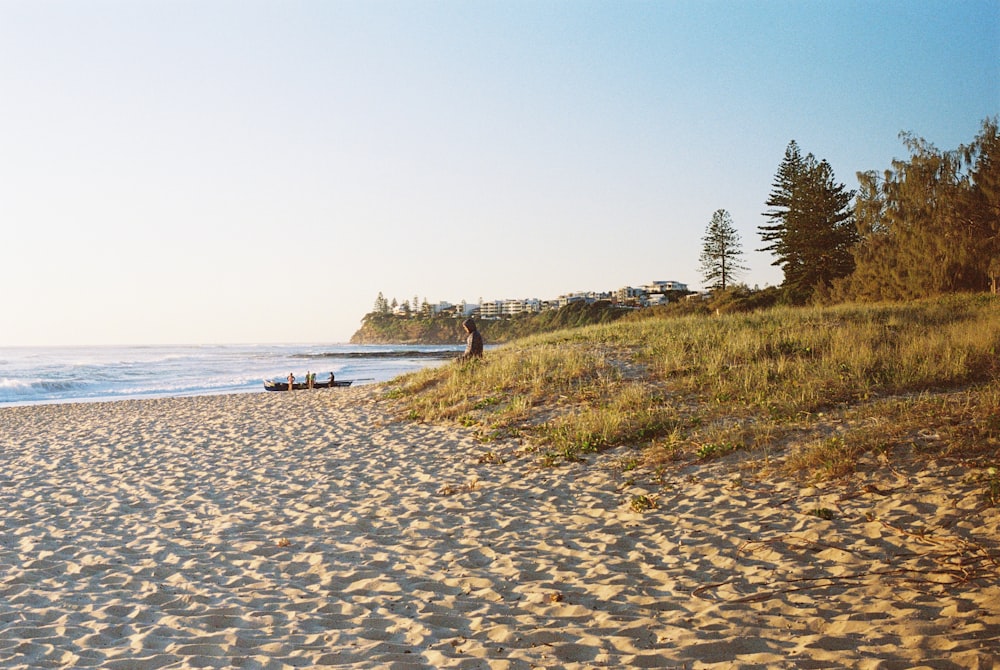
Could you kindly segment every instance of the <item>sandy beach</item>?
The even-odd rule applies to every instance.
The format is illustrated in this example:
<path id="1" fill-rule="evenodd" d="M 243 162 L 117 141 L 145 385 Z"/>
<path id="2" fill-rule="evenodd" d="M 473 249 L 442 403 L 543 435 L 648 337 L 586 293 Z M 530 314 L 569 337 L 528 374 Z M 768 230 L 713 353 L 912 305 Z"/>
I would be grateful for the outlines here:
<path id="1" fill-rule="evenodd" d="M 994 668 L 1000 656 L 1000 509 L 983 504 L 982 485 L 963 464 L 945 460 L 923 468 L 888 462 L 871 474 L 819 487 L 756 480 L 726 464 L 680 468 L 655 483 L 652 473 L 621 468 L 632 452 L 611 451 L 579 464 L 545 469 L 518 442 L 483 444 L 464 428 L 395 421 L 378 388 L 0 408 L 0 666 L 7 668 L 513 668 Z M 649 511 L 632 509 L 638 495 L 656 503 Z"/>

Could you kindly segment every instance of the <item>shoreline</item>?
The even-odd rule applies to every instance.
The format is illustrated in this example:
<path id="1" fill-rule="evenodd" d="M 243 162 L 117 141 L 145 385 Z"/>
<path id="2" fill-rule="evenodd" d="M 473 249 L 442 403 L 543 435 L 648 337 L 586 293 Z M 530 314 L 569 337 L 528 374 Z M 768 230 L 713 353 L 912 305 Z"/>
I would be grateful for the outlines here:
<path id="1" fill-rule="evenodd" d="M 263 380 L 284 379 L 292 371 L 300 378 L 309 370 L 325 377 L 334 372 L 340 379 L 351 379 L 359 384 L 368 381 L 388 381 L 406 373 L 442 364 L 450 352 L 460 351 L 458 346 L 447 347 L 363 346 L 330 344 L 306 345 L 279 345 L 164 346 L 142 347 L 46 347 L 20 351 L 0 350 L 0 407 L 62 402 L 174 397 L 264 391 Z"/>
<path id="2" fill-rule="evenodd" d="M 898 462 L 843 483 L 805 487 L 789 482 L 755 482 L 723 464 L 679 469 L 661 486 L 639 471 L 621 472 L 622 451 L 603 452 L 586 463 L 544 469 L 515 442 L 480 444 L 472 431 L 453 426 L 395 422 L 377 383 L 325 393 L 245 393 L 0 407 L 0 666 L 5 667 L 374 667 L 432 668 L 631 667 L 991 667 L 1000 647 L 1000 587 L 997 566 L 1000 510 L 982 506 L 962 464 L 943 461 L 921 469 Z M 656 502 L 653 509 L 637 513 L 629 503 L 641 494 Z"/>

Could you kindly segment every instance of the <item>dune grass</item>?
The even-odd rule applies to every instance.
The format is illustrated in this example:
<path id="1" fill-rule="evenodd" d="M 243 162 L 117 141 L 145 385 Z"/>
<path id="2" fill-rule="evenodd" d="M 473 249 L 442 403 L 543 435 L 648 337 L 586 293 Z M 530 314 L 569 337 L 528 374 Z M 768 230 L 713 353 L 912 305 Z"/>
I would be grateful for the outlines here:
<path id="1" fill-rule="evenodd" d="M 968 295 L 902 304 L 849 305 L 821 308 L 780 308 L 745 314 L 631 319 L 530 337 L 488 352 L 486 359 L 422 371 L 399 378 L 388 394 L 402 399 L 410 420 L 453 421 L 478 428 L 484 441 L 513 436 L 523 437 L 548 465 L 579 459 L 582 454 L 619 446 L 641 447 L 643 463 L 655 466 L 677 461 L 708 460 L 740 450 L 761 462 L 779 461 L 783 469 L 808 477 L 835 477 L 854 471 L 863 455 L 905 445 L 924 455 L 951 454 L 978 458 L 996 464 L 1000 434 L 1000 300 L 990 295 Z"/>

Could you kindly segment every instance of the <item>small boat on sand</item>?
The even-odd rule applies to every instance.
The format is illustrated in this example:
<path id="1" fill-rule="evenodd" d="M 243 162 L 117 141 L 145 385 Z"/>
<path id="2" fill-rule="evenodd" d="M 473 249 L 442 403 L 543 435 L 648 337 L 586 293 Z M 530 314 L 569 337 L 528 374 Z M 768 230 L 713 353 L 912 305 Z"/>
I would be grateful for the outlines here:
<path id="1" fill-rule="evenodd" d="M 318 380 L 312 383 L 311 387 L 307 382 L 294 382 L 289 390 L 289 384 L 287 381 L 264 379 L 264 386 L 267 391 L 279 391 L 317 389 L 340 387 L 349 387 L 353 382 L 353 380 L 336 380 L 332 382 L 328 380 L 322 381 Z"/>

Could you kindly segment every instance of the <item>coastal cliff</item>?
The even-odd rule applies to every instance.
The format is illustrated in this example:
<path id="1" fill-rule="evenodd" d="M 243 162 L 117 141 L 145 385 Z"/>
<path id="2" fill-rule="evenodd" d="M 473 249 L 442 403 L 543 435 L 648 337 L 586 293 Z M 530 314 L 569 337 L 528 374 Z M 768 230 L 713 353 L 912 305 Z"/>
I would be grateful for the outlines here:
<path id="1" fill-rule="evenodd" d="M 461 325 L 461 320 L 449 317 L 425 318 L 406 318 L 389 315 L 377 315 L 369 314 L 365 318 L 360 329 L 354 333 L 350 339 L 350 344 L 460 344 L 465 342 L 465 333 Z"/>
<path id="2" fill-rule="evenodd" d="M 584 303 L 580 302 L 567 305 L 557 310 L 498 320 L 475 320 L 487 344 L 498 344 L 534 334 L 567 328 L 614 321 L 633 311 L 614 306 L 606 302 Z M 414 318 L 387 314 L 369 313 L 364 317 L 361 328 L 352 335 L 350 344 L 455 344 L 465 342 L 465 333 L 461 325 L 462 320 L 451 316 L 419 317 Z"/>

